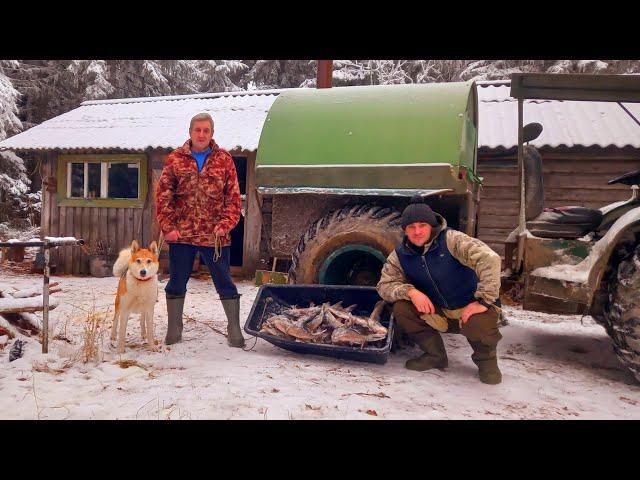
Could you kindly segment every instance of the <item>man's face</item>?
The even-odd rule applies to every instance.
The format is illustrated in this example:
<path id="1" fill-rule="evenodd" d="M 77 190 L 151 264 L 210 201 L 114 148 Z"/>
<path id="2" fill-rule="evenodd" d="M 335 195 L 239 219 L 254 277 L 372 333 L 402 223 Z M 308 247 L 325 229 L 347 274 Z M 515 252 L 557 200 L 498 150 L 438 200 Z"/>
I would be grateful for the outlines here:
<path id="1" fill-rule="evenodd" d="M 431 235 L 433 227 L 427 223 L 416 222 L 408 225 L 405 229 L 405 233 L 410 242 L 417 246 L 424 246 L 428 241 Z"/>
<path id="2" fill-rule="evenodd" d="M 213 131 L 211 127 L 211 123 L 207 120 L 197 121 L 193 123 L 193 127 L 189 131 L 191 142 L 192 150 L 197 151 L 203 151 L 208 147 L 210 142 L 213 137 Z"/>

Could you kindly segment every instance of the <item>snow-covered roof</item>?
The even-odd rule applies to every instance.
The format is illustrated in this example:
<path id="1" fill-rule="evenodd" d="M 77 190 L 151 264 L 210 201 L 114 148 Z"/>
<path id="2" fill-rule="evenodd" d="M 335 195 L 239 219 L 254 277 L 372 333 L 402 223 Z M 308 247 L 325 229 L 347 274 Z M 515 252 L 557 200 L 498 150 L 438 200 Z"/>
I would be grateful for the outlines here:
<path id="1" fill-rule="evenodd" d="M 625 104 L 627 109 L 615 102 L 588 102 L 545 100 L 525 100 L 523 109 L 524 123 L 539 122 L 544 127 L 542 135 L 530 143 L 538 148 L 547 147 L 607 147 L 612 146 L 621 148 L 628 147 L 640 148 L 640 107 L 636 104 Z M 510 81 L 500 81 L 498 82 L 478 82 L 479 120 L 479 148 L 508 149 L 517 146 L 517 100 L 510 96 Z"/>
<path id="2" fill-rule="evenodd" d="M 46 121 L 26 131 L 0 142 L 0 150 L 44 150 L 59 149 L 63 150 L 84 149 L 98 150 L 119 149 L 140 151 L 150 148 L 174 148 L 182 145 L 188 138 L 189 121 L 196 113 L 207 112 L 213 116 L 215 127 L 214 140 L 225 149 L 256 150 L 262 127 L 268 111 L 282 89 L 204 94 L 91 101 L 83 102 L 80 107 Z"/>
<path id="3" fill-rule="evenodd" d="M 288 89 L 280 89 L 173 96 L 89 101 L 73 110 L 0 142 L 0 150 L 68 150 L 81 149 L 101 150 L 118 149 L 140 151 L 150 148 L 174 148 L 182 145 L 188 136 L 188 124 L 191 117 L 198 112 L 210 112 L 215 122 L 215 140 L 225 149 L 256 150 L 267 113 L 279 93 Z M 625 108 L 616 102 L 586 102 L 543 100 L 526 100 L 524 111 L 524 122 L 540 122 L 545 127 L 540 137 L 531 143 L 537 147 L 627 147 L 640 148 L 640 108 L 638 104 L 624 103 Z M 510 80 L 478 82 L 479 120 L 479 148 L 508 149 L 517 146 L 517 101 L 509 96 Z"/>

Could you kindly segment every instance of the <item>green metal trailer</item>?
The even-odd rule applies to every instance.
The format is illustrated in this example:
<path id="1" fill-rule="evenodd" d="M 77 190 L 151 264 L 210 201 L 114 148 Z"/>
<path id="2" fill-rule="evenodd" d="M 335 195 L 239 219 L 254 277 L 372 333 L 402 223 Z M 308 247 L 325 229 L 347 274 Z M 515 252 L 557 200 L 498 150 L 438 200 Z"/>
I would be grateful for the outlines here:
<path id="1" fill-rule="evenodd" d="M 401 239 L 400 213 L 414 195 L 427 196 L 427 202 L 447 219 L 450 226 L 475 236 L 478 198 L 478 179 L 476 175 L 478 123 L 476 87 L 474 81 L 438 84 L 345 87 L 326 89 L 300 89 L 283 92 L 270 109 L 261 134 L 256 162 L 256 183 L 263 224 L 261 257 L 290 257 L 289 283 L 308 283 L 373 285 L 377 282 L 384 259 Z"/>

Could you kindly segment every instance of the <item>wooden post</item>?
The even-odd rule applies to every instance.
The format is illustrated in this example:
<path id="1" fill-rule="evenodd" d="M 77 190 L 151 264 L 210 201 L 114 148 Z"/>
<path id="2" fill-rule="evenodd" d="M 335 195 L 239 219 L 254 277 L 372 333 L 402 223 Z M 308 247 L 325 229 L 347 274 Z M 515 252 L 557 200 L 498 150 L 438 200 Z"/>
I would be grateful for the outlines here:
<path id="1" fill-rule="evenodd" d="M 332 88 L 332 82 L 333 60 L 318 60 L 317 71 L 317 88 Z"/>
<path id="2" fill-rule="evenodd" d="M 43 249 L 44 250 L 43 289 L 43 310 L 42 353 L 48 353 L 48 338 L 49 330 L 48 326 L 49 304 L 49 286 L 50 264 L 49 266 L 50 254 L 49 241 L 45 237 Z"/>

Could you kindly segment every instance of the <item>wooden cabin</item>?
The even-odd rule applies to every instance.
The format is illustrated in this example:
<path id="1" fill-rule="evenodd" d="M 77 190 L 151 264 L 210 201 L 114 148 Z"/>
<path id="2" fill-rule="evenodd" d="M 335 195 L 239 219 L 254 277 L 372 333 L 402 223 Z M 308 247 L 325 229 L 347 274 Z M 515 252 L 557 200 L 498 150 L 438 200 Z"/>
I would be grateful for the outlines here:
<path id="1" fill-rule="evenodd" d="M 261 224 L 256 195 L 249 194 L 254 190 L 254 165 L 261 130 L 269 108 L 280 90 L 88 101 L 75 109 L 45 122 L 0 143 L 0 149 L 13 151 L 24 158 L 30 155 L 40 163 L 44 194 L 41 220 L 43 236 L 72 236 L 86 240 L 89 252 L 109 250 L 115 254 L 136 239 L 146 246 L 160 236 L 155 216 L 154 192 L 167 154 L 188 140 L 189 121 L 196 113 L 207 112 L 214 118 L 214 140 L 233 155 L 243 198 L 243 214 L 238 225 L 232 232 L 231 266 L 234 274 L 254 274 L 258 259 Z M 61 247 L 51 255 L 56 273 L 89 274 L 88 252 L 79 248 Z"/>

